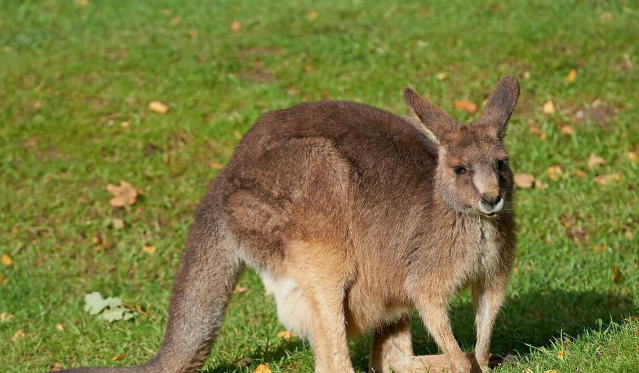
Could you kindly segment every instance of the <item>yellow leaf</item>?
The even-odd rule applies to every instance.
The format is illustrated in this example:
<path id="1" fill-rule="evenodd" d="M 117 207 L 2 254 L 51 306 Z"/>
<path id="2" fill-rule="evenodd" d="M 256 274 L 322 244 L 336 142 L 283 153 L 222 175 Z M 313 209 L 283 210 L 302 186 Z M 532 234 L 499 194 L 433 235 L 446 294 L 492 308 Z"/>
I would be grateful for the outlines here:
<path id="1" fill-rule="evenodd" d="M 236 130 L 235 130 L 231 132 L 233 133 L 232 134 L 239 140 L 243 139 L 242 138 L 242 136 L 240 132 Z"/>
<path id="2" fill-rule="evenodd" d="M 56 330 L 60 331 L 64 331 L 64 326 L 61 324 L 57 324 L 55 327 Z"/>
<path id="3" fill-rule="evenodd" d="M 561 133 L 567 135 L 571 135 L 575 133 L 575 130 L 571 127 L 567 125 L 565 125 L 561 127 Z"/>
<path id="4" fill-rule="evenodd" d="M 149 103 L 148 108 L 150 110 L 157 113 L 162 114 L 166 114 L 169 110 L 169 106 L 159 101 L 153 101 Z"/>
<path id="5" fill-rule="evenodd" d="M 547 169 L 548 176 L 551 180 L 555 180 L 559 179 L 563 172 L 560 166 L 556 165 L 558 166 L 553 166 Z"/>
<path id="6" fill-rule="evenodd" d="M 542 190 L 546 189 L 548 188 L 548 184 L 544 183 L 541 181 L 537 179 L 536 179 L 534 183 L 535 188 Z"/>
<path id="7" fill-rule="evenodd" d="M 614 17 L 612 13 L 609 11 L 606 11 L 602 12 L 599 18 L 599 21 L 602 23 L 608 23 L 612 21 Z"/>
<path id="8" fill-rule="evenodd" d="M 0 285 L 4 286 L 4 284 L 5 286 L 7 282 L 7 278 L 4 275 L 0 274 Z"/>
<path id="9" fill-rule="evenodd" d="M 556 112 L 556 108 L 554 102 L 551 100 L 543 104 L 543 112 L 546 114 L 550 115 L 555 113 Z"/>
<path id="10" fill-rule="evenodd" d="M 446 72 L 443 72 L 438 74 L 437 73 L 436 78 L 438 81 L 442 81 L 446 79 L 448 75 Z"/>
<path id="11" fill-rule="evenodd" d="M 566 350 L 559 350 L 558 353 L 558 358 L 562 360 L 568 357 L 570 353 L 570 351 Z"/>
<path id="12" fill-rule="evenodd" d="M 156 249 L 156 247 L 152 245 L 145 245 L 144 244 L 143 249 L 147 254 L 152 255 L 155 253 Z"/>
<path id="13" fill-rule="evenodd" d="M 111 358 L 111 361 L 119 361 L 124 359 L 125 357 L 125 355 L 121 353 L 117 355 L 116 355 Z"/>
<path id="14" fill-rule="evenodd" d="M 8 267 L 12 266 L 13 264 L 13 260 L 7 253 L 3 254 L 0 260 L 3 266 Z"/>
<path id="15" fill-rule="evenodd" d="M 14 317 L 15 316 L 6 312 L 2 312 L 1 314 L 0 312 L 0 323 L 3 323 L 10 322 Z"/>
<path id="16" fill-rule="evenodd" d="M 237 285 L 234 290 L 235 295 L 236 294 L 240 294 L 244 293 L 250 289 L 248 287 L 244 287 Z"/>
<path id="17" fill-rule="evenodd" d="M 270 373 L 272 372 L 267 365 L 261 364 L 255 369 L 254 373 Z"/>
<path id="18" fill-rule="evenodd" d="M 558 371 L 553 369 L 549 370 L 544 371 L 544 373 L 558 373 Z"/>
<path id="19" fill-rule="evenodd" d="M 614 173 L 610 174 L 606 174 L 595 177 L 595 182 L 600 185 L 604 185 L 609 183 L 613 181 L 618 181 L 621 179 L 621 175 L 618 173 Z"/>
<path id="20" fill-rule="evenodd" d="M 234 21 L 233 23 L 232 21 L 231 27 L 232 31 L 237 33 L 238 32 L 240 31 L 242 27 L 242 23 L 238 21 Z"/>
<path id="21" fill-rule="evenodd" d="M 522 74 L 522 78 L 526 81 L 530 80 L 531 76 L 530 72 L 528 71 L 524 71 Z"/>
<path id="22" fill-rule="evenodd" d="M 24 338 L 26 337 L 25 333 L 20 329 L 19 329 L 14 333 L 13 338 L 13 340 L 16 341 L 17 339 Z"/>
<path id="23" fill-rule="evenodd" d="M 631 151 L 629 152 L 628 153 L 628 158 L 631 162 L 636 164 L 639 163 L 639 157 L 637 153 L 638 152 Z"/>
<path id="24" fill-rule="evenodd" d="M 295 336 L 292 332 L 285 330 L 286 331 L 281 331 L 277 333 L 277 337 L 280 338 L 281 338 L 288 342 L 291 338 Z"/>
<path id="25" fill-rule="evenodd" d="M 571 69 L 569 73 L 566 78 L 566 82 L 571 83 L 575 81 L 577 77 L 577 72 L 575 69 Z"/>
<path id="26" fill-rule="evenodd" d="M 210 165 L 211 168 L 215 169 L 220 170 L 224 168 L 224 165 L 216 162 L 211 162 Z"/>
<path id="27" fill-rule="evenodd" d="M 75 0 L 74 2 L 77 7 L 83 8 L 89 5 L 89 0 Z"/>
<path id="28" fill-rule="evenodd" d="M 308 17 L 311 21 L 315 19 L 316 18 L 317 18 L 318 13 L 315 11 L 309 11 L 308 13 Z"/>

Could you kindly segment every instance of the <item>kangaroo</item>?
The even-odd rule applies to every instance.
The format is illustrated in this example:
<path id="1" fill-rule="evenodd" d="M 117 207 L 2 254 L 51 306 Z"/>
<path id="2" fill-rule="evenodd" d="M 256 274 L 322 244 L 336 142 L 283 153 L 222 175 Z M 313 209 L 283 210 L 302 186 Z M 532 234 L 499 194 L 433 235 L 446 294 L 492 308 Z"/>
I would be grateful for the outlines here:
<path id="1" fill-rule="evenodd" d="M 368 331 L 374 332 L 369 371 L 378 373 L 453 372 L 487 371 L 490 360 L 489 348 L 494 322 L 502 303 L 515 252 L 515 222 L 513 208 L 513 176 L 503 142 L 507 126 L 519 96 L 519 84 L 513 76 L 501 77 L 486 103 L 485 112 L 470 125 L 462 125 L 409 88 L 404 89 L 405 102 L 421 123 L 410 121 L 383 110 L 351 102 L 331 101 L 308 103 L 262 115 L 238 145 L 231 160 L 215 180 L 197 208 L 174 285 L 165 339 L 157 356 L 142 366 L 123 368 L 81 368 L 62 371 L 69 373 L 195 373 L 204 365 L 219 330 L 236 282 L 245 264 L 257 270 L 268 292 L 275 296 L 279 320 L 288 329 L 309 341 L 315 353 L 315 373 L 354 373 L 346 339 Z M 448 314 L 448 301 L 456 292 L 470 286 L 476 312 L 477 341 L 474 354 L 462 352 L 452 332 Z M 414 356 L 410 331 L 411 309 L 416 308 L 424 324 L 441 351 L 440 355 Z"/>

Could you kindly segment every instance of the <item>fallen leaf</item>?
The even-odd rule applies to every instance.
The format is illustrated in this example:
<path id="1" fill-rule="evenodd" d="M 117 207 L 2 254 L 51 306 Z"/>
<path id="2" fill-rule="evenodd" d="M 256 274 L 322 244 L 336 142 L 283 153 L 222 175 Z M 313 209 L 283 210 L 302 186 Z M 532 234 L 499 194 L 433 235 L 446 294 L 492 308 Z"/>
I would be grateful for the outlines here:
<path id="1" fill-rule="evenodd" d="M 628 158 L 631 162 L 635 164 L 639 163 L 639 157 L 637 153 L 638 152 L 633 151 L 629 151 L 628 154 Z"/>
<path id="2" fill-rule="evenodd" d="M 527 81 L 530 80 L 531 76 L 530 72 L 528 71 L 524 71 L 522 74 L 522 78 Z"/>
<path id="3" fill-rule="evenodd" d="M 308 19 L 312 21 L 313 20 L 317 18 L 318 13 L 315 11 L 309 11 L 308 14 Z"/>
<path id="4" fill-rule="evenodd" d="M 57 324 L 55 327 L 56 330 L 60 331 L 64 331 L 64 326 L 61 324 Z"/>
<path id="5" fill-rule="evenodd" d="M 210 165 L 211 168 L 215 169 L 220 170 L 224 168 L 224 165 L 216 162 L 211 162 Z"/>
<path id="6" fill-rule="evenodd" d="M 2 312 L 1 314 L 0 312 L 0 323 L 6 323 L 11 321 L 15 316 L 6 312 Z"/>
<path id="7" fill-rule="evenodd" d="M 189 36 L 192 38 L 196 38 L 198 35 L 198 31 L 196 30 L 190 30 L 189 32 Z"/>
<path id="8" fill-rule="evenodd" d="M 157 113 L 162 114 L 166 114 L 169 110 L 169 106 L 159 101 L 153 101 L 149 103 L 148 108 L 150 110 Z"/>
<path id="9" fill-rule="evenodd" d="M 556 108 L 554 102 L 551 100 L 543 104 L 543 112 L 548 115 L 551 115 L 555 113 L 556 112 Z"/>
<path id="10" fill-rule="evenodd" d="M 130 122 L 128 121 L 124 121 L 120 123 L 121 128 L 128 128 L 130 126 Z"/>
<path id="11" fill-rule="evenodd" d="M 589 240 L 588 234 L 583 228 L 579 227 L 575 227 L 573 228 L 569 228 L 566 233 L 568 237 L 569 238 L 573 240 L 573 242 L 578 243 L 587 243 Z"/>
<path id="12" fill-rule="evenodd" d="M 12 266 L 13 264 L 13 260 L 7 253 L 3 254 L 0 260 L 3 266 L 8 267 Z"/>
<path id="13" fill-rule="evenodd" d="M 595 177 L 595 182 L 600 185 L 604 185 L 609 183 L 613 181 L 618 181 L 621 179 L 621 175 L 618 173 L 614 173 L 610 174 L 606 174 Z"/>
<path id="14" fill-rule="evenodd" d="M 231 25 L 231 30 L 236 33 L 240 31 L 242 27 L 242 23 L 238 21 L 233 21 Z"/>
<path id="15" fill-rule="evenodd" d="M 244 287 L 237 285 L 235 288 L 233 293 L 237 294 L 241 294 L 244 293 L 250 289 L 248 287 Z"/>
<path id="16" fill-rule="evenodd" d="M 527 174 L 515 174 L 514 177 L 514 181 L 517 187 L 519 188 L 526 189 L 531 188 L 533 187 L 535 182 L 535 178 L 533 175 Z"/>
<path id="17" fill-rule="evenodd" d="M 120 229 L 124 228 L 125 224 L 123 220 L 121 219 L 116 218 L 112 220 L 112 225 L 114 229 Z"/>
<path id="18" fill-rule="evenodd" d="M 558 371 L 553 369 L 549 370 L 544 371 L 544 373 L 558 373 Z"/>
<path id="19" fill-rule="evenodd" d="M 133 205 L 136 201 L 138 194 L 137 190 L 129 183 L 124 180 L 120 181 L 120 186 L 109 184 L 106 189 L 114 196 L 109 202 L 112 206 L 117 207 L 122 207 L 126 205 Z"/>
<path id="20" fill-rule="evenodd" d="M 446 79 L 448 75 L 446 72 L 443 72 L 438 74 L 437 73 L 436 78 L 438 81 L 442 81 Z"/>
<path id="21" fill-rule="evenodd" d="M 601 245 L 593 247 L 593 251 L 599 252 L 603 252 L 605 250 L 606 246 L 607 245 Z"/>
<path id="22" fill-rule="evenodd" d="M 621 282 L 623 278 L 623 275 L 617 264 L 616 263 L 613 267 L 613 274 L 612 278 L 614 283 L 617 284 Z"/>
<path id="23" fill-rule="evenodd" d="M 163 13 L 166 16 L 170 16 L 173 12 L 173 10 L 171 9 L 165 9 L 164 8 Z"/>
<path id="24" fill-rule="evenodd" d="M 634 237 L 634 234 L 631 232 L 633 231 L 627 230 L 624 234 L 627 239 L 630 240 Z"/>
<path id="25" fill-rule="evenodd" d="M 255 369 L 254 373 L 270 373 L 272 372 L 267 365 L 261 364 Z"/>
<path id="26" fill-rule="evenodd" d="M 53 363 L 50 367 L 50 371 L 59 371 L 63 370 L 63 366 L 59 363 L 55 362 L 57 363 Z"/>
<path id="27" fill-rule="evenodd" d="M 286 331 L 281 331 L 277 333 L 277 337 L 280 338 L 281 338 L 288 342 L 289 340 L 290 342 L 291 338 L 295 336 L 292 332 L 285 330 Z"/>
<path id="28" fill-rule="evenodd" d="M 156 247 L 152 245 L 144 245 L 143 247 L 143 251 L 150 255 L 153 255 L 156 251 Z"/>
<path id="29" fill-rule="evenodd" d="M 89 5 L 90 3 L 90 1 L 88 0 L 75 0 L 74 3 L 77 7 L 83 8 Z"/>
<path id="30" fill-rule="evenodd" d="M 596 155 L 591 153 L 588 160 L 588 168 L 591 168 L 596 167 L 602 165 L 603 165 L 607 162 L 604 159 Z"/>
<path id="31" fill-rule="evenodd" d="M 253 359 L 246 357 L 248 358 L 243 358 L 239 360 L 236 362 L 236 366 L 240 368 L 244 368 L 252 364 Z"/>
<path id="32" fill-rule="evenodd" d="M 179 16 L 174 18 L 170 21 L 171 26 L 175 26 L 179 25 L 182 21 L 182 17 Z"/>
<path id="33" fill-rule="evenodd" d="M 6 286 L 7 281 L 8 281 L 6 277 L 4 275 L 0 274 L 0 285 L 4 286 L 5 284 Z"/>
<path id="34" fill-rule="evenodd" d="M 552 180 L 556 180 L 560 178 L 563 173 L 563 172 L 560 166 L 556 165 L 558 166 L 552 166 L 549 168 L 547 170 L 548 177 Z"/>
<path id="35" fill-rule="evenodd" d="M 575 133 L 575 130 L 571 127 L 567 125 L 565 125 L 561 127 L 561 133 L 567 135 L 571 135 Z"/>
<path id="36" fill-rule="evenodd" d="M 242 136 L 240 132 L 236 130 L 235 130 L 231 132 L 233 133 L 232 134 L 239 140 L 243 139 L 242 138 Z"/>
<path id="37" fill-rule="evenodd" d="M 121 353 L 119 354 L 114 356 L 109 360 L 114 361 L 119 361 L 124 359 L 125 357 L 125 355 Z"/>
<path id="38" fill-rule="evenodd" d="M 608 23 L 612 21 L 614 17 L 612 13 L 609 11 L 605 11 L 601 13 L 599 19 L 600 23 Z"/>
<path id="39" fill-rule="evenodd" d="M 571 69 L 569 73 L 566 78 L 566 82 L 571 83 L 572 83 L 576 80 L 577 76 L 577 72 L 575 69 Z"/>
<path id="40" fill-rule="evenodd" d="M 568 357 L 570 353 L 570 351 L 566 350 L 559 350 L 557 354 L 559 359 L 563 360 L 564 359 Z"/>
<path id="41" fill-rule="evenodd" d="M 535 188 L 538 189 L 543 190 L 548 188 L 548 184 L 544 183 L 541 181 L 537 179 L 536 179 L 534 183 Z"/>
<path id="42" fill-rule="evenodd" d="M 473 114 L 477 112 L 478 108 L 478 106 L 474 103 L 470 101 L 466 100 L 456 100 L 454 103 L 454 108 L 457 110 L 462 110 L 468 113 L 469 114 Z"/>
<path id="43" fill-rule="evenodd" d="M 13 337 L 13 341 L 16 341 L 17 339 L 24 338 L 26 337 L 25 333 L 20 329 L 19 329 L 14 333 Z"/>
<path id="44" fill-rule="evenodd" d="M 575 175 L 582 179 L 586 177 L 587 176 L 585 172 L 579 169 L 578 169 L 574 171 Z"/>

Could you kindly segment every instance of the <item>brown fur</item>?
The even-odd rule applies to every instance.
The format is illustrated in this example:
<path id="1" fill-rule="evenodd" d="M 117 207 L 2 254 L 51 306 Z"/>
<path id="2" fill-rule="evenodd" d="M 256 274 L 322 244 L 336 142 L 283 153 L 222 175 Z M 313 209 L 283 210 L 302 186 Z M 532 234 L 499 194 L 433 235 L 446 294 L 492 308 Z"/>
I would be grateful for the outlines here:
<path id="1" fill-rule="evenodd" d="M 197 371 L 203 364 L 223 318 L 223 313 L 243 262 L 256 269 L 277 300 L 279 317 L 286 327 L 311 341 L 316 354 L 316 373 L 353 372 L 347 348 L 347 338 L 369 330 L 375 332 L 370 369 L 376 372 L 420 372 L 437 371 L 466 372 L 488 368 L 490 338 L 512 263 L 515 248 L 514 217 L 512 209 L 513 175 L 509 168 L 502 138 L 520 92 L 516 80 L 508 76 L 501 79 L 488 101 L 486 113 L 470 126 L 461 125 L 409 89 L 404 92 L 407 104 L 437 140 L 437 145 L 427 138 L 422 127 L 385 111 L 350 102 L 328 101 L 304 104 L 263 115 L 239 144 L 228 166 L 223 170 L 198 208 L 174 289 L 165 341 L 157 357 L 141 367 L 128 368 L 130 372 L 188 373 Z M 447 313 L 448 299 L 465 286 L 471 286 L 477 314 L 477 342 L 475 354 L 464 354 L 453 337 Z M 443 355 L 413 356 L 408 318 L 411 309 L 416 306 L 424 323 L 441 350 Z M 82 368 L 73 372 L 121 372 L 114 368 Z"/>

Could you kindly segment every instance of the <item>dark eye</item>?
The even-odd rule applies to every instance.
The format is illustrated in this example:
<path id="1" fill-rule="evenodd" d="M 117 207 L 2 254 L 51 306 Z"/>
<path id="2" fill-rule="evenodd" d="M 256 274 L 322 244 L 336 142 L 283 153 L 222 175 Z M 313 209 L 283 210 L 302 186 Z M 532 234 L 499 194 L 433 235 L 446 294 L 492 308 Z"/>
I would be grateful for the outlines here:
<path id="1" fill-rule="evenodd" d="M 465 168 L 461 166 L 456 166 L 458 167 L 453 167 L 453 171 L 458 175 L 462 175 L 467 172 L 466 168 Z"/>
<path id="2" fill-rule="evenodd" d="M 498 170 L 501 170 L 505 169 L 508 164 L 508 159 L 501 159 L 496 161 L 496 166 Z"/>

